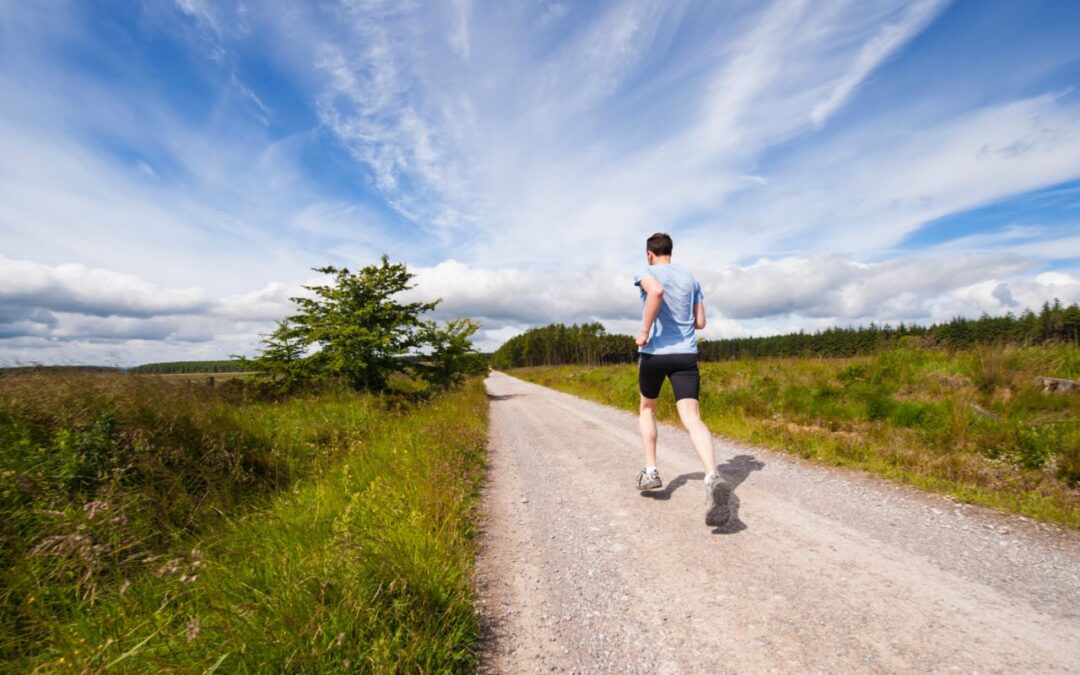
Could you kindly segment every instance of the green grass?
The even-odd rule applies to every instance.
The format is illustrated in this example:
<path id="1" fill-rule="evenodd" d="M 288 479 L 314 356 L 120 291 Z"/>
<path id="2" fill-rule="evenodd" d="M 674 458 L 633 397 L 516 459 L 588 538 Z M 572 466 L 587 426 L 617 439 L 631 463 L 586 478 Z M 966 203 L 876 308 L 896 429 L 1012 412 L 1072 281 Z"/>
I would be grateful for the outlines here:
<path id="1" fill-rule="evenodd" d="M 7 570 L 3 578 L 3 662 L 15 670 L 112 672 L 203 671 L 472 671 L 477 632 L 470 580 L 475 549 L 473 511 L 483 470 L 487 401 L 480 381 L 421 403 L 335 392 L 271 402 L 233 400 L 205 389 L 130 377 L 106 381 L 8 383 L 0 400 L 0 429 L 5 435 L 5 523 Z M 158 460 L 120 462 L 123 470 L 87 475 L 87 456 L 129 458 L 142 451 Z M 182 448 L 197 461 L 181 462 Z"/>
<path id="2" fill-rule="evenodd" d="M 934 492 L 1071 527 L 1080 527 L 1080 396 L 1043 393 L 1035 383 L 1035 376 L 1080 378 L 1080 348 L 1073 346 L 983 347 L 959 353 L 897 348 L 869 357 L 842 359 L 774 358 L 702 364 L 701 412 L 711 431 L 832 465 L 858 468 Z M 516 376 L 628 410 L 638 410 L 636 366 L 515 368 Z M 658 408 L 661 419 L 678 420 L 667 384 Z"/>

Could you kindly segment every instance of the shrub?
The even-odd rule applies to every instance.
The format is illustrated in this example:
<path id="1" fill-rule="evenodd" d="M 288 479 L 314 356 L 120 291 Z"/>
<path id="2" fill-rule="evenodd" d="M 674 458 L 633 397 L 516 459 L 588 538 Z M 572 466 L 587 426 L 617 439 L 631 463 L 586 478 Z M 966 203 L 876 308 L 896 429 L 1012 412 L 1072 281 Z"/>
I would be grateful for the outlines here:
<path id="1" fill-rule="evenodd" d="M 370 265 L 353 272 L 346 268 L 327 266 L 314 270 L 332 276 L 331 283 L 306 287 L 312 297 L 290 297 L 299 312 L 278 322 L 276 330 L 262 338 L 261 354 L 252 361 L 238 357 L 239 363 L 259 369 L 256 377 L 285 392 L 293 392 L 319 379 L 336 378 L 357 391 L 386 392 L 393 374 L 404 373 L 415 375 L 440 389 L 461 382 L 463 375 L 474 374 L 482 369 L 481 357 L 473 348 L 469 339 L 480 326 L 467 318 L 451 321 L 441 329 L 433 322 L 423 319 L 422 315 L 433 310 L 442 301 L 402 303 L 399 295 L 412 288 L 410 282 L 414 275 L 402 263 L 391 263 L 384 254 L 380 265 Z"/>
<path id="2" fill-rule="evenodd" d="M 1060 428 L 1054 425 L 1040 425 L 1020 428 L 1017 435 L 1017 463 L 1026 468 L 1037 469 L 1043 467 L 1047 460 L 1061 448 L 1062 434 Z"/>

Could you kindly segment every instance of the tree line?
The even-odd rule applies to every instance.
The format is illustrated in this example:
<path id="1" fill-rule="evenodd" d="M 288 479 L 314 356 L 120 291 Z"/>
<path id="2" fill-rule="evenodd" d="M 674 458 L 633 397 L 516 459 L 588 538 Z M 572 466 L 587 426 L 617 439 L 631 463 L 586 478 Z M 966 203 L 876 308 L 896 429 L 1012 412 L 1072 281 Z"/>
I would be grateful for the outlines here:
<path id="1" fill-rule="evenodd" d="M 608 334 L 599 322 L 578 325 L 554 324 L 529 330 L 507 341 L 491 355 L 491 365 L 496 368 L 508 368 L 524 366 L 551 365 L 566 363 L 579 363 L 593 365 L 629 362 L 636 358 L 637 348 L 632 338 L 624 335 Z"/>
<path id="2" fill-rule="evenodd" d="M 163 374 L 218 373 L 243 371 L 249 369 L 250 365 L 234 360 L 210 360 L 208 361 L 192 361 L 166 362 L 145 364 L 131 368 L 129 372 L 140 374 Z"/>
<path id="3" fill-rule="evenodd" d="M 926 326 L 903 323 L 827 329 L 811 333 L 802 332 L 773 336 L 699 340 L 699 358 L 704 361 L 783 356 L 845 357 L 870 354 L 882 349 L 903 345 L 928 348 L 965 349 L 983 344 L 1008 344 L 1029 345 L 1055 342 L 1080 345 L 1080 307 L 1075 303 L 1064 307 L 1059 300 L 1044 303 L 1038 314 L 1028 308 L 1018 315 L 1011 313 L 995 317 L 984 314 L 976 319 L 957 317 L 948 322 Z M 637 357 L 637 348 L 631 336 L 607 333 L 599 322 L 579 325 L 554 324 L 529 330 L 507 341 L 491 356 L 492 367 L 499 368 L 577 363 L 592 365 L 634 362 Z"/>

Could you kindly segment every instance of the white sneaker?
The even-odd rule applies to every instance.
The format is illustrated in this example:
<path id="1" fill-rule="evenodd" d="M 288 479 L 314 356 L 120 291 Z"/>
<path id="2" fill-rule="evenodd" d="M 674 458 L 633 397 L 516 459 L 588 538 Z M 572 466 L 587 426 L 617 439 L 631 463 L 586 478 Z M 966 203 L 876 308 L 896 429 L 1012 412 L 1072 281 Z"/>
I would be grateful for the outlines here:
<path id="1" fill-rule="evenodd" d="M 648 471 L 643 468 L 637 479 L 637 488 L 641 491 L 659 488 L 662 486 L 662 481 L 657 470 Z"/>
<path id="2" fill-rule="evenodd" d="M 705 480 L 706 502 L 706 514 L 705 519 L 706 525 L 713 527 L 719 527 L 724 525 L 730 517 L 730 501 L 732 490 L 730 485 L 715 471 L 707 476 Z"/>

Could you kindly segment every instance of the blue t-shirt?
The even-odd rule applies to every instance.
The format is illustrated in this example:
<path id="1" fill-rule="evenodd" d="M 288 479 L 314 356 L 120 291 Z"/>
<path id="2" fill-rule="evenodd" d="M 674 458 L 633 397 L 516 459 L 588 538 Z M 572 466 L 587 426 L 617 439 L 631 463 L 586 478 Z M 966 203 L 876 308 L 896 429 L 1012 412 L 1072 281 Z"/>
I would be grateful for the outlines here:
<path id="1" fill-rule="evenodd" d="M 653 324 L 649 338 L 645 346 L 639 348 L 639 352 L 650 354 L 673 354 L 698 353 L 694 324 L 694 308 L 696 304 L 704 302 L 700 286 L 689 271 L 674 263 L 650 266 L 635 277 L 635 283 L 639 288 L 643 305 L 648 294 L 641 287 L 641 279 L 646 276 L 653 276 L 658 280 L 664 292 L 659 313 Z"/>

